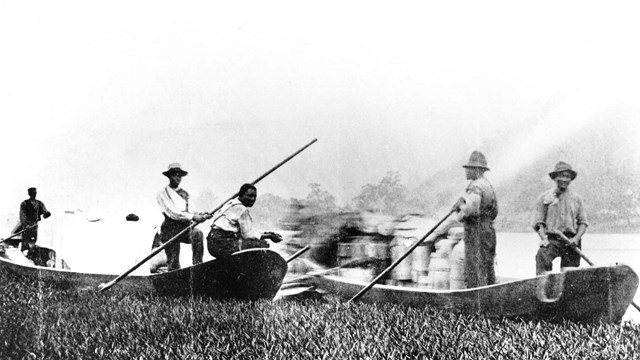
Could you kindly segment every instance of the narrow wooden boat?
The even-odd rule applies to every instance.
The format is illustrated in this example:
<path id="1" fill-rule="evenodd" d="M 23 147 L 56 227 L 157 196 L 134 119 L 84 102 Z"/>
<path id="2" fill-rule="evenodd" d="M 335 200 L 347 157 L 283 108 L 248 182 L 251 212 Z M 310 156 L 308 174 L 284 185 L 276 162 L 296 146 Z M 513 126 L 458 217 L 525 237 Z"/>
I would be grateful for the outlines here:
<path id="1" fill-rule="evenodd" d="M 216 298 L 261 299 L 273 299 L 280 287 L 287 271 L 287 264 L 279 254 L 269 249 L 250 249 L 237 252 L 225 261 L 216 259 L 193 266 L 169 272 L 149 275 L 134 275 L 126 277 L 110 290 L 140 293 L 148 293 L 166 296 L 191 296 L 196 295 Z M 58 288 L 97 291 L 100 285 L 112 280 L 118 275 L 108 274 L 74 272 L 75 271 L 31 265 L 17 249 L 9 248 L 0 254 L 0 271 L 7 273 L 9 277 L 25 279 L 32 282 L 40 281 Z"/>
<path id="2" fill-rule="evenodd" d="M 638 275 L 627 265 L 617 265 L 574 269 L 559 273 L 552 273 L 527 279 L 502 282 L 497 284 L 477 288 L 457 290 L 435 290 L 424 288 L 376 284 L 358 300 L 371 303 L 391 303 L 422 307 L 427 306 L 461 312 L 485 315 L 491 317 L 515 317 L 540 320 L 557 321 L 564 319 L 580 322 L 596 322 L 619 323 L 632 301 L 638 286 Z M 355 280 L 333 275 L 315 277 L 313 281 L 321 289 L 345 299 L 350 299 L 368 284 L 366 281 Z"/>

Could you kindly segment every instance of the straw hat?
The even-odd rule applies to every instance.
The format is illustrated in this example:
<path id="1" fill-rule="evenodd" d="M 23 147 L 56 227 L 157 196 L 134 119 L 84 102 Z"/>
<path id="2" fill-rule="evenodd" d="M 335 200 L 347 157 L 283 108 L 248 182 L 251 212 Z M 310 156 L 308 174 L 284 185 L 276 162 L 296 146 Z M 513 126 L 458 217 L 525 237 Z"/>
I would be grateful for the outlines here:
<path id="1" fill-rule="evenodd" d="M 577 174 L 568 163 L 561 161 L 559 161 L 555 166 L 554 170 L 548 174 L 552 178 L 550 179 L 555 179 L 560 173 L 565 172 L 565 171 L 570 173 L 571 179 L 572 180 L 576 178 Z"/>
<path id="2" fill-rule="evenodd" d="M 176 173 L 182 176 L 187 176 L 188 172 L 181 169 L 181 165 L 178 163 L 172 163 L 168 165 L 168 170 L 162 173 L 166 176 L 169 176 Z"/>
<path id="3" fill-rule="evenodd" d="M 467 164 L 462 166 L 465 168 L 469 167 L 482 168 L 486 170 L 490 170 L 487 166 L 487 162 L 485 157 L 484 154 L 478 151 L 473 151 L 471 155 Z"/>

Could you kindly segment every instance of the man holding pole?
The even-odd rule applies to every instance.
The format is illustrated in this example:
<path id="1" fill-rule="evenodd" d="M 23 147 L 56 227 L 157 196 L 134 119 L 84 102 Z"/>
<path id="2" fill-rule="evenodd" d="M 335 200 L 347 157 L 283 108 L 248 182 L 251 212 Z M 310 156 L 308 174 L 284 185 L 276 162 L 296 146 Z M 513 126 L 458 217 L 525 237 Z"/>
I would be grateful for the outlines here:
<path id="1" fill-rule="evenodd" d="M 228 256 L 237 251 L 252 248 L 267 248 L 270 246 L 265 240 L 270 240 L 275 243 L 281 242 L 282 237 L 276 233 L 270 232 L 261 233 L 254 228 L 251 216 L 248 209 L 253 206 L 257 197 L 257 190 L 255 186 L 251 184 L 243 184 L 238 193 L 238 197 L 225 203 L 219 211 L 214 214 L 214 220 L 210 231 L 207 237 L 207 245 L 209 253 L 216 258 L 223 258 Z"/>
<path id="2" fill-rule="evenodd" d="M 549 175 L 556 183 L 556 187 L 541 194 L 537 199 L 535 211 L 534 229 L 540 237 L 540 246 L 536 255 L 536 274 L 539 275 L 552 270 L 552 262 L 556 257 L 561 257 L 561 268 L 570 267 L 578 267 L 580 263 L 580 255 L 578 251 L 574 251 L 572 247 L 581 248 L 581 239 L 585 232 L 588 225 L 587 217 L 583 201 L 580 196 L 569 189 L 570 183 L 576 178 L 577 174 L 567 162 L 559 161 Z M 569 239 L 568 243 L 563 239 Z"/>
<path id="3" fill-rule="evenodd" d="M 161 209 L 164 216 L 164 220 L 161 226 L 159 239 L 161 243 L 165 243 L 187 228 L 190 229 L 180 235 L 179 241 L 175 241 L 164 249 L 167 257 L 167 265 L 168 271 L 176 270 L 180 268 L 180 263 L 179 259 L 181 242 L 191 244 L 193 254 L 192 259 L 193 266 L 202 262 L 204 249 L 203 246 L 203 232 L 191 226 L 191 222 L 200 223 L 212 217 L 205 213 L 194 213 L 189 210 L 189 196 L 188 192 L 180 187 L 182 177 L 189 173 L 181 169 L 181 165 L 177 163 L 173 163 L 168 166 L 168 170 L 162 173 L 169 179 L 169 184 L 162 189 L 157 195 L 157 201 Z"/>
<path id="4" fill-rule="evenodd" d="M 20 221 L 20 225 L 18 230 L 24 231 L 21 236 L 22 250 L 31 250 L 35 245 L 38 235 L 38 222 L 43 218 L 47 218 L 52 215 L 47 209 L 45 205 L 42 201 L 36 199 L 37 193 L 37 189 L 31 186 L 28 190 L 29 199 L 24 200 L 20 205 L 20 211 L 19 215 Z"/>
<path id="5" fill-rule="evenodd" d="M 478 151 L 473 151 L 467 164 L 463 166 L 466 172 L 466 177 L 470 182 L 463 195 L 454 206 L 453 210 L 458 212 L 456 219 L 464 225 L 465 263 L 465 279 L 467 288 L 471 288 L 493 284 L 496 280 L 494 264 L 496 245 L 496 236 L 493 223 L 498 213 L 498 207 L 496 195 L 491 184 L 482 174 L 489 170 L 484 154 Z"/>
<path id="6" fill-rule="evenodd" d="M 147 261 L 159 253 L 162 249 L 167 247 L 177 239 L 170 239 L 132 267 L 108 283 L 104 283 L 100 284 L 99 289 L 100 292 L 104 292 L 112 287 Z M 318 140 L 316 139 L 313 140 L 266 172 L 253 181 L 250 185 L 254 185 L 273 172 L 287 162 L 310 146 Z M 210 212 L 210 213 L 205 213 L 206 218 L 209 218 L 211 213 L 213 213 L 222 208 L 223 204 Z M 224 203 L 233 199 L 240 194 L 235 193 Z M 181 231 L 185 232 L 193 227 L 193 224 L 190 224 L 189 227 Z M 179 232 L 176 237 L 181 234 Z"/>

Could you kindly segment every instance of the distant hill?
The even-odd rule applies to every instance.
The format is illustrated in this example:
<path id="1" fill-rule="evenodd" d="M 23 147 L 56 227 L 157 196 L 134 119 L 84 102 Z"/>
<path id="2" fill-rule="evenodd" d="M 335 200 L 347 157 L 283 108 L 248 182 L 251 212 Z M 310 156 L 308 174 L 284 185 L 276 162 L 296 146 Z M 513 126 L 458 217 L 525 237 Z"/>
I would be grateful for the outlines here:
<path id="1" fill-rule="evenodd" d="M 559 160 L 566 161 L 580 174 L 570 186 L 585 199 L 590 223 L 589 231 L 600 232 L 640 232 L 640 141 L 636 127 L 620 126 L 616 121 L 599 121 L 579 131 L 562 143 L 556 145 L 543 153 L 531 153 L 531 161 L 523 164 L 513 176 L 500 182 L 495 187 L 499 202 L 499 214 L 496 220 L 496 228 L 501 231 L 531 231 L 532 211 L 536 198 L 541 192 L 554 186 L 548 174 Z M 421 202 L 435 215 L 453 203 L 466 184 L 463 171 L 459 165 L 466 162 L 467 158 L 460 158 L 456 163 L 434 175 L 419 185 L 415 191 L 421 198 Z M 496 138 L 486 146 L 487 152 L 495 154 L 504 142 L 504 138 Z M 501 170 L 493 168 L 486 176 L 491 180 L 493 173 Z M 490 168 L 493 160 L 488 158 Z"/>

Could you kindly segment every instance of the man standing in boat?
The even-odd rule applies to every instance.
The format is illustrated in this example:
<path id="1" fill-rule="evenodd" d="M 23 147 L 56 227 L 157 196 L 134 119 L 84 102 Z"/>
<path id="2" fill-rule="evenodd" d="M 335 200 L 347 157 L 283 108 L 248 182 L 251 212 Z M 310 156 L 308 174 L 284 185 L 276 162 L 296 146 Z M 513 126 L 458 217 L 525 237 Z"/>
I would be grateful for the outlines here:
<path id="1" fill-rule="evenodd" d="M 193 265 L 202 263 L 204 250 L 203 245 L 203 232 L 194 227 L 190 227 L 191 222 L 200 223 L 210 218 L 210 215 L 203 213 L 197 213 L 189 211 L 189 196 L 188 192 L 180 187 L 182 177 L 189 173 L 181 169 L 181 165 L 177 163 L 173 163 L 168 166 L 168 170 L 162 173 L 169 179 L 169 184 L 160 191 L 157 195 L 157 201 L 161 209 L 164 216 L 164 220 L 160 228 L 159 241 L 164 244 L 186 228 L 190 226 L 189 230 L 180 235 L 179 241 L 175 241 L 164 249 L 167 257 L 167 265 L 168 271 L 179 269 L 180 265 L 179 257 L 180 253 L 180 243 L 190 243 L 192 250 L 192 261 Z"/>
<path id="2" fill-rule="evenodd" d="M 47 218 L 51 216 L 51 214 L 47 209 L 45 205 L 42 201 L 36 199 L 37 193 L 37 189 L 31 186 L 28 190 L 29 199 L 24 200 L 20 205 L 19 220 L 20 218 L 20 225 L 17 231 L 24 231 L 21 236 L 22 250 L 32 249 L 35 245 L 38 235 L 38 222 L 43 218 Z"/>
<path id="3" fill-rule="evenodd" d="M 540 246 L 536 255 L 536 274 L 539 275 L 552 270 L 552 262 L 556 257 L 561 257 L 561 268 L 572 267 L 578 267 L 580 263 L 580 255 L 571 247 L 581 248 L 581 239 L 585 232 L 588 225 L 587 217 L 583 201 L 580 196 L 569 189 L 570 183 L 576 178 L 577 174 L 567 162 L 559 161 L 549 175 L 556 183 L 556 187 L 541 194 L 537 199 L 535 211 L 534 229 L 540 237 Z M 565 242 L 557 232 L 561 232 L 569 239 L 569 243 Z"/>
<path id="4" fill-rule="evenodd" d="M 478 151 L 473 151 L 467 164 L 462 166 L 466 172 L 466 177 L 470 182 L 463 195 L 454 206 L 454 210 L 458 212 L 457 220 L 464 224 L 465 264 L 465 278 L 467 289 L 492 284 L 496 282 L 494 264 L 496 243 L 496 236 L 493 223 L 498 213 L 498 207 L 496 195 L 492 186 L 483 174 L 489 170 L 484 154 Z"/>
<path id="5" fill-rule="evenodd" d="M 261 233 L 254 228 L 252 219 L 248 209 L 253 206 L 257 198 L 257 190 L 255 186 L 251 184 L 243 184 L 238 193 L 238 197 L 231 200 L 224 204 L 222 208 L 214 214 L 214 220 L 207 238 L 207 247 L 210 254 L 216 258 L 223 258 L 229 256 L 236 251 L 254 248 L 268 248 L 269 245 L 266 240 L 270 240 L 275 243 L 281 242 L 282 238 L 279 234 L 268 232 Z"/>

